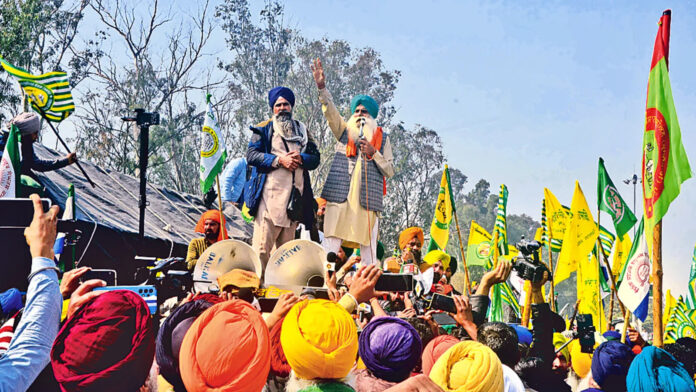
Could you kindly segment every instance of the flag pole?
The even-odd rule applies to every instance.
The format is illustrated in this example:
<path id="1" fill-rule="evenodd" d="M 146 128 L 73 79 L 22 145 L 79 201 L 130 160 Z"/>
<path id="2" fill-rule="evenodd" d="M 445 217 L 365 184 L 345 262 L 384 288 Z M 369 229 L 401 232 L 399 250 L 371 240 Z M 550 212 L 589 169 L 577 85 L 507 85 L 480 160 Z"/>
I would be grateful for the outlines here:
<path id="1" fill-rule="evenodd" d="M 463 267 L 465 275 L 465 281 L 468 295 L 471 295 L 471 289 L 470 278 L 467 264 L 464 252 L 463 247 L 458 219 L 457 215 L 456 208 L 453 208 L 454 215 L 458 238 Z"/>
<path id="2" fill-rule="evenodd" d="M 627 337 L 626 335 L 629 324 L 629 320 L 630 312 L 626 309 L 623 314 L 624 314 L 624 322 L 623 329 L 621 335 L 621 343 L 626 343 Z M 653 319 L 654 321 L 654 316 Z M 661 319 L 660 322 L 661 324 Z"/>
<path id="3" fill-rule="evenodd" d="M 662 222 L 661 220 L 655 224 L 653 231 L 653 321 L 654 319 L 653 326 L 654 331 L 653 336 L 653 345 L 659 348 L 663 348 L 663 336 L 662 315 L 663 311 L 662 306 L 662 279 L 663 275 L 661 255 L 662 235 Z"/>
<path id="4" fill-rule="evenodd" d="M 220 174 L 216 175 L 216 181 L 218 197 L 219 209 L 218 207 L 219 212 L 221 231 L 223 241 L 224 240 L 226 236 L 226 232 L 225 221 L 223 214 L 223 209 L 221 197 L 221 191 L 220 184 L 219 175 Z"/>
<path id="5" fill-rule="evenodd" d="M 531 305 L 532 301 L 531 290 L 531 281 L 526 280 L 524 284 L 525 296 L 525 301 L 522 318 L 521 325 L 526 328 L 527 328 L 531 314 Z"/>
<path id="6" fill-rule="evenodd" d="M 548 228 L 548 232 L 547 234 L 548 240 L 548 244 L 549 266 L 550 284 L 549 303 L 552 311 L 556 312 L 555 294 L 554 273 L 554 269 L 552 253 L 552 227 L 551 220 L 547 216 L 546 220 Z M 544 200 L 544 211 L 545 209 L 545 198 Z"/>
<path id="7" fill-rule="evenodd" d="M 48 124 L 58 139 L 69 154 L 71 153 L 70 149 L 54 127 L 50 120 L 46 117 L 45 113 L 42 108 L 35 104 L 34 108 L 38 110 L 42 117 Z M 77 159 L 75 162 L 77 166 L 93 188 L 97 187 L 96 186 Z"/>
<path id="8" fill-rule="evenodd" d="M 598 273 L 601 274 L 601 260 L 604 253 L 601 241 L 601 236 L 600 213 L 601 211 L 598 204 L 597 215 L 597 222 L 598 236 L 596 242 L 597 253 L 598 269 Z M 598 304 L 602 310 L 602 313 L 604 316 L 605 323 L 609 324 L 611 321 L 611 316 L 607 317 L 603 307 L 603 300 L 601 294 L 601 287 L 598 280 L 597 284 L 598 296 Z M 609 270 L 609 275 L 611 275 L 611 270 Z M 604 332 L 599 330 L 600 334 Z M 613 297 L 613 290 L 611 290 L 612 294 Z M 612 286 L 613 288 L 613 281 Z"/>

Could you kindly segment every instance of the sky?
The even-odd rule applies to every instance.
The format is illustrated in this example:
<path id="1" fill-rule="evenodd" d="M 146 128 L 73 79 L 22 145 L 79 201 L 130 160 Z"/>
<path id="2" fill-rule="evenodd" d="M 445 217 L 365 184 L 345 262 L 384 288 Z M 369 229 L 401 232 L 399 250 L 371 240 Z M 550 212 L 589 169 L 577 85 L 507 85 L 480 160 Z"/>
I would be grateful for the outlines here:
<path id="1" fill-rule="evenodd" d="M 543 187 L 548 187 L 564 205 L 570 205 L 575 179 L 579 181 L 590 206 L 596 206 L 596 182 L 598 157 L 603 157 L 609 174 L 630 207 L 633 203 L 633 186 L 621 182 L 636 173 L 640 176 L 642 138 L 647 81 L 658 21 L 664 9 L 672 8 L 670 75 L 684 146 L 696 170 L 696 113 L 690 108 L 696 108 L 696 4 L 692 1 L 669 2 L 659 1 L 542 1 L 383 1 L 360 4 L 334 0 L 314 1 L 294 0 L 285 4 L 286 24 L 301 31 L 305 37 L 347 40 L 354 48 L 371 47 L 380 52 L 386 68 L 402 71 L 392 104 L 397 108 L 396 119 L 410 125 L 421 124 L 439 132 L 448 164 L 469 176 L 468 190 L 481 178 L 488 180 L 494 193 L 502 182 L 509 187 L 508 214 L 527 214 L 539 221 Z M 663 221 L 664 286 L 676 294 L 685 294 L 696 237 L 696 179 L 688 180 Z M 208 50 L 210 67 L 226 55 L 222 31 L 215 31 L 222 39 L 214 39 Z M 196 3 L 171 2 L 173 12 L 189 12 L 199 7 Z M 637 189 L 637 216 L 642 215 L 640 183 Z M 610 216 L 602 212 L 601 223 L 611 228 Z M 257 12 L 263 2 L 251 2 Z M 89 29 L 94 17 L 86 15 Z"/>
<path id="2" fill-rule="evenodd" d="M 696 169 L 696 112 L 696 72 L 696 9 L 693 2 L 631 1 L 593 2 L 479 1 L 380 1 L 364 6 L 338 1 L 326 0 L 322 2 L 296 1 L 286 3 L 286 21 L 309 38 L 344 39 L 354 47 L 374 47 L 381 55 L 386 67 L 402 71 L 393 102 L 398 111 L 395 117 L 408 125 L 421 124 L 436 130 L 442 138 L 447 162 L 467 175 L 470 188 L 482 177 L 490 181 L 493 193 L 504 182 L 509 188 L 508 214 L 526 213 L 539 221 L 543 187 L 548 187 L 563 204 L 570 205 L 575 179 L 579 181 L 590 207 L 595 206 L 598 157 L 603 157 L 610 176 L 630 207 L 633 203 L 633 186 L 621 182 L 636 173 L 640 177 L 642 138 L 648 72 L 659 19 L 663 10 L 672 7 L 670 76 L 685 149 Z M 663 221 L 664 288 L 678 294 L 685 294 L 696 237 L 696 179 L 685 181 L 681 192 Z M 600 218 L 604 227 L 612 227 L 610 216 L 603 212 Z M 642 215 L 640 183 L 637 189 L 638 217 Z"/>

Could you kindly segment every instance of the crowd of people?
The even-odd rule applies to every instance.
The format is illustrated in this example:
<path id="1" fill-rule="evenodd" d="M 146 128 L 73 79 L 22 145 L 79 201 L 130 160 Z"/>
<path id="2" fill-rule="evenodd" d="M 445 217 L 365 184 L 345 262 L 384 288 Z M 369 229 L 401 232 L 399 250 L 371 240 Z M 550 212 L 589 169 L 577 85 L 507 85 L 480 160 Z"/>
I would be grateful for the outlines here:
<path id="1" fill-rule="evenodd" d="M 428 294 L 374 291 L 382 270 L 374 265 L 360 266 L 357 271 L 342 268 L 355 263 L 359 256 L 352 255 L 334 274 L 326 273 L 329 300 L 313 298 L 313 294 L 282 293 L 271 313 L 261 313 L 256 297 L 241 294 L 244 287 L 259 287 L 260 278 L 234 270 L 219 278 L 221 293 L 191 293 L 161 318 L 151 314 L 145 300 L 128 290 L 93 291 L 105 283 L 96 279 L 79 282 L 87 267 L 66 272 L 60 280 L 53 256 L 58 206 L 44 212 L 38 197 L 32 194 L 35 210 L 33 221 L 24 233 L 33 259 L 26 295 L 12 289 L 0 295 L 3 320 L 0 339 L 0 390 L 75 391 L 365 391 L 693 391 L 696 372 L 696 339 L 684 338 L 661 349 L 647 344 L 634 330 L 623 343 L 619 332 L 611 330 L 596 338 L 596 344 L 587 351 L 575 337 L 574 326 L 570 326 L 545 303 L 541 290 L 545 280 L 532 284 L 532 327 L 486 321 L 491 286 L 507 280 L 511 263 L 501 260 L 495 268 L 485 274 L 472 295 L 452 295 L 457 311 L 448 314 L 455 322 L 438 324 L 435 310 L 424 308 L 420 301 L 433 293 L 452 291 L 447 278 L 450 260 L 443 258 L 417 267 L 441 270 Z M 423 231 L 410 227 L 399 237 L 403 257 L 418 259 Z"/>

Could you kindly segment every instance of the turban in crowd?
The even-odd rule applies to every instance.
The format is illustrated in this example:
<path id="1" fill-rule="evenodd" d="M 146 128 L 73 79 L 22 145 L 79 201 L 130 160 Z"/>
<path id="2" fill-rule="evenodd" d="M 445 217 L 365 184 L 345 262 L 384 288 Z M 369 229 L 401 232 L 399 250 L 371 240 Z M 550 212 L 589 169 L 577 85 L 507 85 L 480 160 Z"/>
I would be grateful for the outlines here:
<path id="1" fill-rule="evenodd" d="M 260 288 L 260 278 L 253 272 L 240 269 L 232 269 L 232 270 L 224 274 L 217 278 L 218 286 L 221 291 L 223 291 L 229 286 L 233 286 L 237 288 Z"/>
<path id="2" fill-rule="evenodd" d="M 354 389 L 347 385 L 339 382 L 322 382 L 300 390 L 299 392 L 354 392 Z"/>
<path id="3" fill-rule="evenodd" d="M 509 324 L 515 331 L 517 335 L 518 339 L 518 342 L 524 344 L 528 346 L 530 346 L 533 338 L 532 333 L 529 329 L 522 326 L 518 324 Z"/>
<path id="4" fill-rule="evenodd" d="M 557 350 L 564 345 L 567 341 L 567 338 L 562 334 L 557 332 L 553 334 L 553 341 L 554 349 Z M 570 355 L 570 351 L 567 345 L 560 351 L 561 356 L 562 355 L 563 355 L 566 361 L 570 361 L 571 356 Z"/>
<path id="5" fill-rule="evenodd" d="M 616 391 L 625 391 L 626 379 L 626 375 L 635 355 L 629 346 L 617 341 L 606 341 L 598 346 L 593 355 L 591 367 L 592 376 L 596 383 L 605 390 Z"/>
<path id="6" fill-rule="evenodd" d="M 415 329 L 410 324 L 403 320 L 395 317 L 376 317 L 366 325 L 359 337 L 359 353 L 367 369 L 375 376 L 381 379 L 392 382 L 400 382 L 408 378 L 411 372 L 417 365 L 421 355 L 422 346 L 420 337 Z"/>
<path id="7" fill-rule="evenodd" d="M 581 346 L 577 340 L 573 340 L 567 347 L 569 350 L 571 358 L 571 365 L 573 370 L 580 378 L 584 378 L 589 372 L 591 367 L 592 359 L 592 354 L 586 353 L 581 352 Z"/>
<path id="8" fill-rule="evenodd" d="M 270 368 L 273 373 L 279 377 L 288 377 L 291 371 L 291 367 L 288 363 L 281 344 L 280 338 L 284 317 L 274 325 L 270 332 L 271 357 L 270 360 Z"/>
<path id="9" fill-rule="evenodd" d="M 325 300 L 316 299 L 302 301 L 294 305 L 286 316 L 282 326 L 281 335 L 281 343 L 288 362 L 297 376 L 302 379 L 338 379 L 347 376 L 355 362 L 358 349 L 358 339 L 356 326 L 352 318 L 345 309 L 336 303 Z"/>
<path id="10" fill-rule="evenodd" d="M 198 296 L 192 301 L 185 303 L 174 309 L 170 315 L 162 322 L 157 336 L 156 349 L 156 360 L 160 370 L 160 374 L 173 386 L 176 391 L 184 391 L 185 388 L 179 372 L 179 351 L 184 337 L 194 320 L 202 313 L 210 307 L 217 303 L 221 302 L 220 297 L 208 295 L 202 299 Z"/>
<path id="11" fill-rule="evenodd" d="M 0 313 L 6 317 L 14 314 L 23 307 L 22 299 L 22 295 L 20 291 L 16 288 L 12 288 L 0 294 Z"/>
<path id="12" fill-rule="evenodd" d="M 446 392 L 502 392 L 504 388 L 504 380 L 502 364 L 498 357 L 490 348 L 478 342 L 472 341 L 464 341 L 454 345 L 443 354 L 435 363 L 428 376 Z"/>
<path id="13" fill-rule="evenodd" d="M 424 241 L 424 237 L 423 230 L 419 227 L 409 227 L 401 232 L 399 236 L 399 248 L 403 250 L 413 238 L 418 238 L 422 247 Z"/>
<path id="14" fill-rule="evenodd" d="M 505 392 L 525 392 L 526 390 L 524 384 L 520 378 L 515 371 L 506 365 L 502 365 L 503 367 L 504 389 Z"/>
<path id="15" fill-rule="evenodd" d="M 102 294 L 83 304 L 73 316 L 67 320 L 56 337 L 51 353 L 51 363 L 56 380 L 63 391 L 131 391 L 138 390 L 146 380 L 152 364 L 155 352 L 155 329 L 150 318 L 149 308 L 143 299 L 132 291 L 122 290 L 114 290 Z"/>
<path id="16" fill-rule="evenodd" d="M 435 262 L 440 261 L 446 271 L 449 267 L 451 257 L 446 253 L 440 250 L 432 250 L 426 254 L 423 258 L 423 262 L 429 266 L 435 265 Z"/>
<path id="17" fill-rule="evenodd" d="M 377 102 L 371 97 L 366 95 L 356 95 L 351 101 L 351 114 L 354 113 L 358 105 L 363 105 L 366 109 L 372 118 L 376 118 L 378 114 L 379 107 Z"/>
<path id="18" fill-rule="evenodd" d="M 240 300 L 231 300 L 214 305 L 201 314 L 192 324 L 185 336 L 180 351 L 180 368 L 181 376 L 187 391 L 192 392 L 213 390 L 249 392 L 261 390 L 266 382 L 270 366 L 270 342 L 268 329 L 260 313 L 247 302 Z"/>
<path id="19" fill-rule="evenodd" d="M 39 132 L 40 128 L 40 118 L 38 114 L 31 112 L 24 112 L 14 117 L 9 123 L 15 125 L 19 129 L 20 135 L 28 135 L 33 134 Z"/>
<path id="20" fill-rule="evenodd" d="M 440 335 L 429 342 L 423 350 L 422 357 L 422 373 L 428 376 L 434 364 L 440 356 L 452 346 L 460 342 L 457 338 L 451 335 Z"/>
<path id="21" fill-rule="evenodd" d="M 222 228 L 225 224 L 225 219 L 223 214 L 222 219 L 222 225 L 221 222 L 221 215 L 219 210 L 209 210 L 204 212 L 198 222 L 195 228 L 195 232 L 205 234 L 204 225 L 205 227 L 205 221 L 209 219 L 217 222 L 220 226 L 217 242 L 225 239 L 229 239 L 229 236 L 226 229 L 224 239 L 222 234 L 223 230 Z"/>
<path id="22" fill-rule="evenodd" d="M 270 90 L 268 94 L 268 99 L 269 105 L 272 109 L 279 97 L 286 99 L 293 108 L 295 104 L 295 96 L 291 89 L 284 87 L 280 86 L 274 88 Z"/>
<path id="23" fill-rule="evenodd" d="M 327 205 L 327 200 L 323 198 L 319 197 L 318 197 L 314 200 L 316 201 L 319 208 L 320 208 Z"/>
<path id="24" fill-rule="evenodd" d="M 642 392 L 678 392 L 696 391 L 693 380 L 681 363 L 676 360 L 673 356 L 664 350 L 652 346 L 648 346 L 643 349 L 641 353 L 635 357 L 628 371 L 626 382 L 629 391 Z"/>

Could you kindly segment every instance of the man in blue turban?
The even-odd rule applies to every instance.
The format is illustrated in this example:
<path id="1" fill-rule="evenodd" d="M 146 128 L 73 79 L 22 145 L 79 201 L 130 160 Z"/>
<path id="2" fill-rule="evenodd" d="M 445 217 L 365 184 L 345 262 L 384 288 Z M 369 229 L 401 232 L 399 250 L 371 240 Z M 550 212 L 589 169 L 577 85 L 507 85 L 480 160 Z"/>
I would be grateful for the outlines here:
<path id="1" fill-rule="evenodd" d="M 604 342 L 595 349 L 591 364 L 592 380 L 601 390 L 610 391 L 626 391 L 626 376 L 635 355 L 629 346 L 619 341 L 612 340 Z"/>
<path id="2" fill-rule="evenodd" d="M 636 356 L 631 365 L 627 375 L 626 384 L 628 391 L 645 392 L 692 392 L 696 391 L 695 385 L 693 380 L 681 363 L 676 360 L 673 356 L 666 351 L 652 346 L 646 346 L 639 355 Z"/>
<path id="3" fill-rule="evenodd" d="M 269 105 L 272 111 L 272 118 L 249 128 L 253 133 L 248 146 L 246 160 L 251 169 L 250 179 L 246 182 L 243 193 L 244 201 L 243 211 L 254 218 L 254 228 L 252 240 L 252 246 L 259 256 L 264 272 L 271 250 L 293 239 L 298 223 L 302 223 L 307 227 L 312 227 L 314 220 L 313 207 L 315 203 L 308 171 L 313 170 L 319 165 L 320 155 L 316 145 L 309 136 L 306 125 L 292 117 L 295 100 L 294 94 L 288 87 L 275 87 L 268 92 Z M 295 214 L 289 212 L 289 203 L 293 206 L 292 210 Z"/>
<path id="4" fill-rule="evenodd" d="M 323 113 L 331 130 L 337 141 L 334 157 L 321 196 L 328 201 L 324 217 L 324 232 L 325 238 L 322 244 L 327 252 L 337 252 L 343 242 L 355 247 L 360 246 L 363 264 L 378 264 L 379 260 L 376 256 L 378 225 L 380 215 L 383 210 L 383 198 L 386 193 L 386 179 L 394 175 L 392 148 L 388 136 L 377 124 L 376 119 L 379 109 L 378 103 L 372 98 L 366 95 L 356 95 L 350 103 L 351 115 L 346 121 L 342 118 L 334 103 L 331 95 L 326 88 L 324 71 L 320 60 L 316 59 L 311 67 L 318 90 Z"/>

